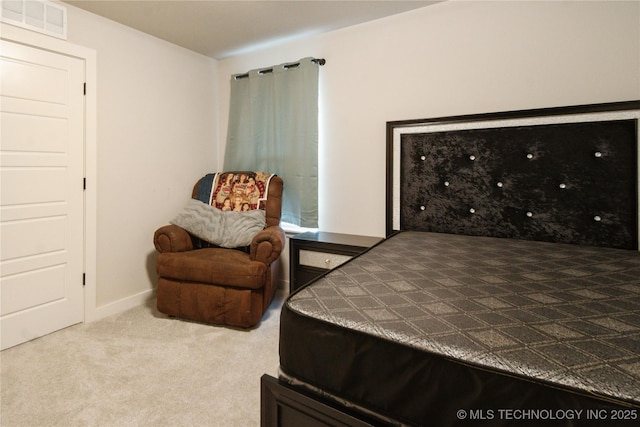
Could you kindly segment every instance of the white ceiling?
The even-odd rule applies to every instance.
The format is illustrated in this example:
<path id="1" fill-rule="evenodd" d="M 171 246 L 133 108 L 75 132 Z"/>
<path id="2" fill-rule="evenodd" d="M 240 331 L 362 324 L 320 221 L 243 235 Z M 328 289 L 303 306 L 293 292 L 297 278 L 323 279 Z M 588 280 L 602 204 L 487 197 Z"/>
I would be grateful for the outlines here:
<path id="1" fill-rule="evenodd" d="M 268 0 L 249 1 L 241 0 L 222 1 L 214 0 L 135 0 L 65 0 L 65 2 L 218 60 L 289 39 L 321 33 L 373 20 L 433 4 L 440 1 L 396 0 L 352 0 L 348 1 L 334 0 L 317 1 L 313 0 L 282 1 Z"/>

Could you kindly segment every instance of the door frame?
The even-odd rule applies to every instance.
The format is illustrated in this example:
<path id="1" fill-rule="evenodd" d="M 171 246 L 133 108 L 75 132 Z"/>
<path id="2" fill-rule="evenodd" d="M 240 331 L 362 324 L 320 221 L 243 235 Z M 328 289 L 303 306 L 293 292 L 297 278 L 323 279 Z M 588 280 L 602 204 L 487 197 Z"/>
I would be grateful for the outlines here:
<path id="1" fill-rule="evenodd" d="M 84 112 L 84 175 L 86 179 L 86 189 L 84 193 L 84 271 L 85 275 L 84 296 L 84 323 L 98 319 L 96 303 L 97 271 L 97 145 L 97 52 L 93 49 L 73 44 L 69 42 L 0 22 L 0 39 L 77 58 L 84 60 L 86 89 Z"/>

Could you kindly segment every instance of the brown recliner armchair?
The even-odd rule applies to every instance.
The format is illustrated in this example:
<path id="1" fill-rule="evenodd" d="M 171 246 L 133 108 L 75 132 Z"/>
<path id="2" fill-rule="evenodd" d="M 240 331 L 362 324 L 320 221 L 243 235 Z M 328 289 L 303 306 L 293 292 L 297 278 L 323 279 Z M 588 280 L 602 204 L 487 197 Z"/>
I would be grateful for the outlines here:
<path id="1" fill-rule="evenodd" d="M 190 204 L 194 204 L 197 209 L 203 209 L 223 222 L 232 215 L 248 218 L 245 213 L 223 212 L 227 210 L 251 210 L 260 216 L 264 210 L 263 221 L 264 227 L 254 228 L 257 233 L 239 248 L 222 247 L 221 243 L 208 241 L 178 225 L 182 223 L 177 216 L 171 223 L 158 229 L 154 236 L 155 247 L 159 253 L 157 259 L 157 309 L 170 316 L 211 324 L 221 324 L 246 328 L 257 325 L 277 291 L 279 274 L 278 261 L 285 244 L 285 236 L 280 224 L 283 182 L 279 176 L 258 172 L 225 172 L 207 175 L 199 180 L 194 187 Z"/>

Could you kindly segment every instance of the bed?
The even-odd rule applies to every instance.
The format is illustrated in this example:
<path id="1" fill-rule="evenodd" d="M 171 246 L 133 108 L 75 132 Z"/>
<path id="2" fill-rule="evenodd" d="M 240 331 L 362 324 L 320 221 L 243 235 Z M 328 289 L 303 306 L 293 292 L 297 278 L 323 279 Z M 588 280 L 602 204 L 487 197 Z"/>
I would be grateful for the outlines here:
<path id="1" fill-rule="evenodd" d="M 411 426 L 490 425 L 637 425 L 640 415 L 640 253 L 638 249 L 638 125 L 640 102 L 628 102 L 395 122 L 387 123 L 387 239 L 293 293 L 286 300 L 281 313 L 279 378 L 262 376 L 262 425 L 407 425 Z"/>

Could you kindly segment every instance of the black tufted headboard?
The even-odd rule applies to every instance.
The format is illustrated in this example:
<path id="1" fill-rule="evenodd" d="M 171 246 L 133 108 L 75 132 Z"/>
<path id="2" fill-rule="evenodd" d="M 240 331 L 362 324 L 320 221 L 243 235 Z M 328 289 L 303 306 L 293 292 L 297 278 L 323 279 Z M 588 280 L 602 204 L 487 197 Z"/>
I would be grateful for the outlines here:
<path id="1" fill-rule="evenodd" d="M 425 231 L 558 242 L 638 250 L 638 121 L 640 117 L 640 101 L 452 117 L 435 119 L 389 122 L 387 128 L 387 234 L 400 230 Z"/>

